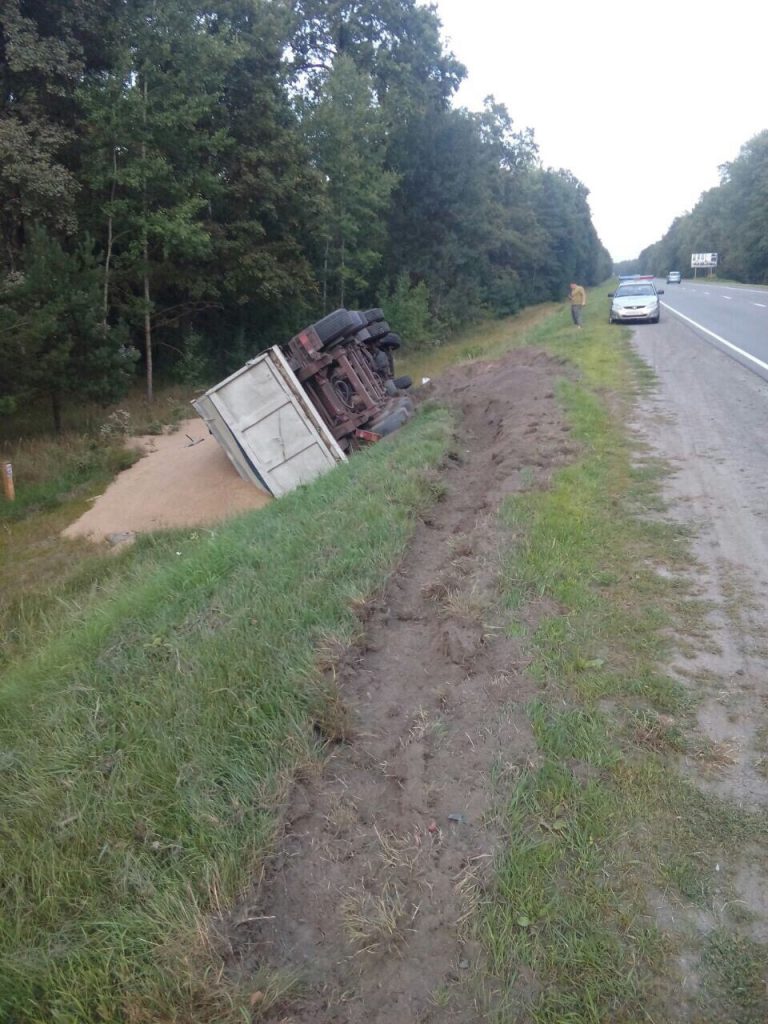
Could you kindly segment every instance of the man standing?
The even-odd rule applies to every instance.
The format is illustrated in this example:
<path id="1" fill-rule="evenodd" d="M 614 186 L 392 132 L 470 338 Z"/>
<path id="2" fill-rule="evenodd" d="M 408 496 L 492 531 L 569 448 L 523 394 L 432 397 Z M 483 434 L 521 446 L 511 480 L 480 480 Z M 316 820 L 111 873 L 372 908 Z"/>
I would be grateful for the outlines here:
<path id="1" fill-rule="evenodd" d="M 581 328 L 582 315 L 584 307 L 586 304 L 586 293 L 583 287 L 575 283 L 570 283 L 570 287 L 569 300 L 571 304 L 571 311 L 573 322 L 576 327 Z"/>

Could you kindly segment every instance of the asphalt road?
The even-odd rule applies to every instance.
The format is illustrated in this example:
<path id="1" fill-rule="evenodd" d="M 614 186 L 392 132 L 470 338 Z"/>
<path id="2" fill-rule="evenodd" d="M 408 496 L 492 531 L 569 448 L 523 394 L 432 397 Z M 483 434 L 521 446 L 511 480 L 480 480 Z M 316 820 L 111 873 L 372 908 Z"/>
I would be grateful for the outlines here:
<path id="1" fill-rule="evenodd" d="M 656 280 L 657 287 L 663 288 L 662 307 L 669 314 L 683 322 L 704 341 L 718 348 L 768 380 L 768 290 L 746 286 L 684 282 L 680 284 L 667 284 L 662 280 Z"/>

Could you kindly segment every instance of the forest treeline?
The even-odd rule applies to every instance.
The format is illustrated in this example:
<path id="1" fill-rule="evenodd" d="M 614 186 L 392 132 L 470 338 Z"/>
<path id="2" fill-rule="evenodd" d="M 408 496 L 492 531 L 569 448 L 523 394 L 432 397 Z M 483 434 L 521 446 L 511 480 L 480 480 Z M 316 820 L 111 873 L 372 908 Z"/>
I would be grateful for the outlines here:
<path id="1" fill-rule="evenodd" d="M 562 297 L 569 280 L 595 284 L 610 274 L 611 262 L 592 225 L 585 187 L 567 171 L 542 168 L 532 131 L 516 129 L 506 108 L 489 98 L 479 113 L 451 105 L 466 70 L 444 46 L 435 11 L 406 0 L 2 0 L 0 19 L 0 411 L 11 412 L 24 400 L 45 397 L 60 424 L 62 398 L 112 400 L 135 373 L 144 373 L 150 397 L 155 368 L 189 379 L 214 379 L 332 308 L 383 305 L 398 329 L 413 343 L 438 338 L 481 316 L 511 314 L 526 304 Z"/>
<path id="2" fill-rule="evenodd" d="M 721 184 L 703 193 L 693 210 L 675 219 L 662 239 L 643 250 L 637 260 L 622 263 L 618 269 L 623 273 L 652 273 L 663 277 L 671 268 L 690 273 L 692 253 L 718 253 L 718 276 L 746 283 L 768 283 L 768 129 L 758 134 L 742 146 L 736 159 L 719 167 Z"/>

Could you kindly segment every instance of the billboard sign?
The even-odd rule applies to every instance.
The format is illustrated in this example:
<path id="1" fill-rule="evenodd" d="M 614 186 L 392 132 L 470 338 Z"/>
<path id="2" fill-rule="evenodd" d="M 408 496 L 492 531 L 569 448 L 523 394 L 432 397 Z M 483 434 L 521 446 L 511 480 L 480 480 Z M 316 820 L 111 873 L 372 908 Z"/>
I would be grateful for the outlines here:
<path id="1" fill-rule="evenodd" d="M 691 268 L 715 268 L 718 264 L 718 253 L 693 253 L 691 256 Z"/>

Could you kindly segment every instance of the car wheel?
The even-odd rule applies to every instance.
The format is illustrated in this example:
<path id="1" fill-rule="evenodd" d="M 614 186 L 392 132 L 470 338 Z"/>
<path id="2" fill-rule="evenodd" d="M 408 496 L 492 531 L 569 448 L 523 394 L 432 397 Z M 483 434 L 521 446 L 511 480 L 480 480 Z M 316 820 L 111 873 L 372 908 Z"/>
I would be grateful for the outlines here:
<path id="1" fill-rule="evenodd" d="M 656 324 L 658 324 L 660 320 L 660 316 L 656 316 L 655 318 L 652 318 L 650 322 Z"/>

